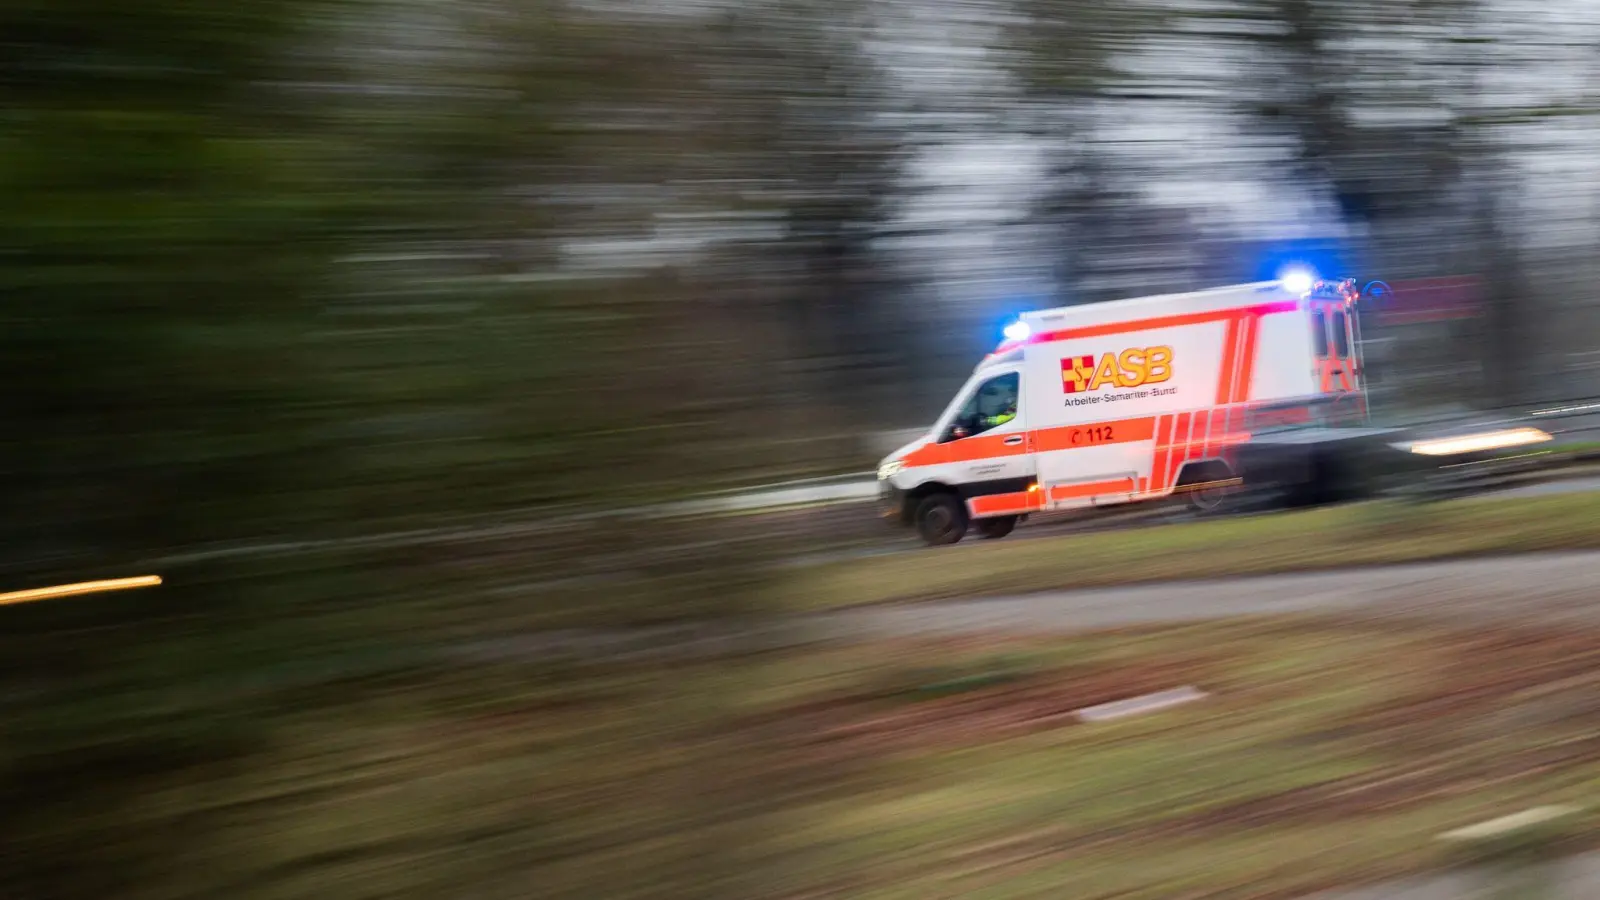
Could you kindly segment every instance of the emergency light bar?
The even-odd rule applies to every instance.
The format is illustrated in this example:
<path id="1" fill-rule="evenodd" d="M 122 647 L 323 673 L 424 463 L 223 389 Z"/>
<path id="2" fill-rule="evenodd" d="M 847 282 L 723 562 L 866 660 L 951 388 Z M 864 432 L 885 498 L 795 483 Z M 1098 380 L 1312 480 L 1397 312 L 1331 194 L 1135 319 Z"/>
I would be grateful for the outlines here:
<path id="1" fill-rule="evenodd" d="M 1359 295 L 1355 288 L 1354 279 L 1347 278 L 1339 281 L 1317 281 L 1307 293 L 1311 297 L 1319 299 L 1338 300 L 1349 302 L 1356 300 Z"/>
<path id="2" fill-rule="evenodd" d="M 1306 297 L 1314 297 L 1318 299 L 1342 300 L 1348 303 L 1354 303 L 1362 299 L 1370 299 L 1381 298 L 1392 293 L 1392 288 L 1385 282 L 1375 280 L 1358 289 L 1356 279 L 1347 277 L 1336 281 L 1326 280 L 1316 280 L 1305 292 L 1297 292 Z"/>
<path id="3" fill-rule="evenodd" d="M 1303 296 L 1311 291 L 1317 282 L 1313 273 L 1305 270 L 1288 270 L 1280 275 L 1280 282 L 1283 288 L 1288 292 L 1299 296 Z"/>

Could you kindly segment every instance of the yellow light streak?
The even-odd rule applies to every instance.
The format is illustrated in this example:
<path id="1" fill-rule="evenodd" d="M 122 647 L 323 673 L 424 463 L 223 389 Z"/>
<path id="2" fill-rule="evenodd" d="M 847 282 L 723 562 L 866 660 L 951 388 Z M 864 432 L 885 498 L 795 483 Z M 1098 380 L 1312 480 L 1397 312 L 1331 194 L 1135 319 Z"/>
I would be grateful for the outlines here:
<path id="1" fill-rule="evenodd" d="M 1553 440 L 1551 435 L 1535 428 L 1520 428 L 1510 430 L 1419 442 L 1409 446 L 1412 453 L 1441 456 L 1502 449 Z"/>
<path id="2" fill-rule="evenodd" d="M 128 578 L 92 581 L 4 593 L 0 593 L 0 606 L 12 605 L 73 596 L 156 586 L 162 585 L 162 579 L 158 576 L 140 576 Z"/>

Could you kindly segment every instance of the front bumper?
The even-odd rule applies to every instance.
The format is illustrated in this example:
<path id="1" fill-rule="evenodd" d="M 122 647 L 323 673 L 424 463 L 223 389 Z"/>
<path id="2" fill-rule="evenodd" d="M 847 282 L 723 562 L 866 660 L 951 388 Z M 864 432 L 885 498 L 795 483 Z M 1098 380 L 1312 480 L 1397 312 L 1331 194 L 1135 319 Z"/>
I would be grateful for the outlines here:
<path id="1" fill-rule="evenodd" d="M 906 493 L 887 480 L 879 481 L 877 506 L 881 517 L 897 524 L 909 524 L 910 514 L 906 507 Z"/>

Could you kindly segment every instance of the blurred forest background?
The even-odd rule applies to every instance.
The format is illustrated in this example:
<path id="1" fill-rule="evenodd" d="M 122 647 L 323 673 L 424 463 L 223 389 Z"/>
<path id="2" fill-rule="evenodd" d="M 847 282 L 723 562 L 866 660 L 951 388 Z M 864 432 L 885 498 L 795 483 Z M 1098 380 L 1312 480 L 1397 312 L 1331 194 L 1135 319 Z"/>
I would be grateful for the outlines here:
<path id="1" fill-rule="evenodd" d="M 3 7 L 5 235 L 5 376 L 16 385 L 3 452 L 11 560 L 394 525 L 450 514 L 651 496 L 873 463 L 861 436 L 928 422 L 1016 309 L 1257 278 L 1274 242 L 1311 237 L 1355 273 L 1391 280 L 1477 274 L 1506 311 L 1494 324 L 1494 377 L 1451 400 L 1513 400 L 1569 386 L 1547 383 L 1579 311 L 1587 321 L 1600 192 L 1591 157 L 1598 26 L 1585 10 L 1469 0 L 1076 3 L 1072 2 L 439 3 L 319 0 L 222 5 L 7 1 Z"/>
<path id="2" fill-rule="evenodd" d="M 236 7 L 7 0 L 3 28 L 6 327 L 0 333 L 13 400 L 3 453 L 11 562 L 153 551 L 222 540 L 389 528 L 450 514 L 646 498 L 791 475 L 868 468 L 879 454 L 862 436 L 925 424 L 1018 309 L 1270 277 L 1268 262 L 1304 245 L 1352 273 L 1391 280 L 1476 275 L 1499 308 L 1487 347 L 1451 346 L 1456 363 L 1494 359 L 1491 379 L 1451 372 L 1457 403 L 1513 402 L 1585 386 L 1552 382 L 1589 320 L 1600 197 L 1592 156 L 1597 24 L 1582 4 L 1546 8 L 1485 0 L 1170 2 L 896 2 L 892 0 L 639 4 L 253 0 Z"/>
<path id="3" fill-rule="evenodd" d="M 6 774 L 11 812 L 111 804 L 120 783 L 259 738 L 260 713 L 191 696 L 232 672 L 395 640 L 422 627 L 473 629 L 464 599 L 503 586 L 507 558 L 522 577 L 605 570 L 610 547 L 646 547 L 659 536 L 647 523 L 607 522 L 453 555 L 359 545 L 361 535 L 642 503 L 695 491 L 871 467 L 877 434 L 927 423 L 1017 310 L 1270 277 L 1277 262 L 1301 257 L 1393 283 L 1471 277 L 1484 314 L 1473 320 L 1369 330 L 1408 410 L 1527 402 L 1596 394 L 1583 352 L 1599 332 L 1600 160 L 1593 151 L 1600 100 L 1600 18 L 1586 4 L 1474 0 L 764 0 L 619 3 L 542 0 L 237 0 L 233 3 L 0 0 L 1 364 L 11 390 L 1 450 L 5 575 L 18 587 L 159 566 L 170 586 L 137 602 L 113 599 L 14 612 L 1 666 L 25 699 L 72 672 L 72 700 L 9 715 Z M 744 612 L 763 575 L 713 539 L 698 550 L 628 565 L 640 587 L 625 596 L 643 612 Z M 143 854 L 65 826 L 44 837 L 9 834 L 21 896 L 94 896 Z M 318 557 L 229 557 L 217 547 L 352 540 Z M 537 601 L 583 608 L 594 586 Z"/>

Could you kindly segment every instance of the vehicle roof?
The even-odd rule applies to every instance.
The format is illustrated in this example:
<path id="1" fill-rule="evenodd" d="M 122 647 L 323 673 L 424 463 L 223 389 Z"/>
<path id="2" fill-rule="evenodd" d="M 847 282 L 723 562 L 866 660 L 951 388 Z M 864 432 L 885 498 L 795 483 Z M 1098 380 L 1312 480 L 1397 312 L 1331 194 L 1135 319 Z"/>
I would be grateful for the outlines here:
<path id="1" fill-rule="evenodd" d="M 1060 330 L 1062 325 L 1086 325 L 1133 321 L 1156 318 L 1169 315 L 1222 310 L 1268 302 L 1302 299 L 1284 288 L 1280 282 L 1269 281 L 1222 286 L 1198 291 L 1139 297 L 1041 310 L 1024 313 L 1018 317 L 1036 333 Z M 1005 341 L 976 365 L 975 373 L 991 367 L 1021 360 L 1026 341 Z"/>
<path id="2" fill-rule="evenodd" d="M 1176 311 L 1198 312 L 1284 299 L 1300 299 L 1274 281 L 1230 285 L 1197 291 L 1140 297 L 1048 309 L 1023 313 L 1019 318 L 1031 326 L 1044 323 L 1054 324 L 1061 321 L 1115 322 L 1153 317 Z"/>

